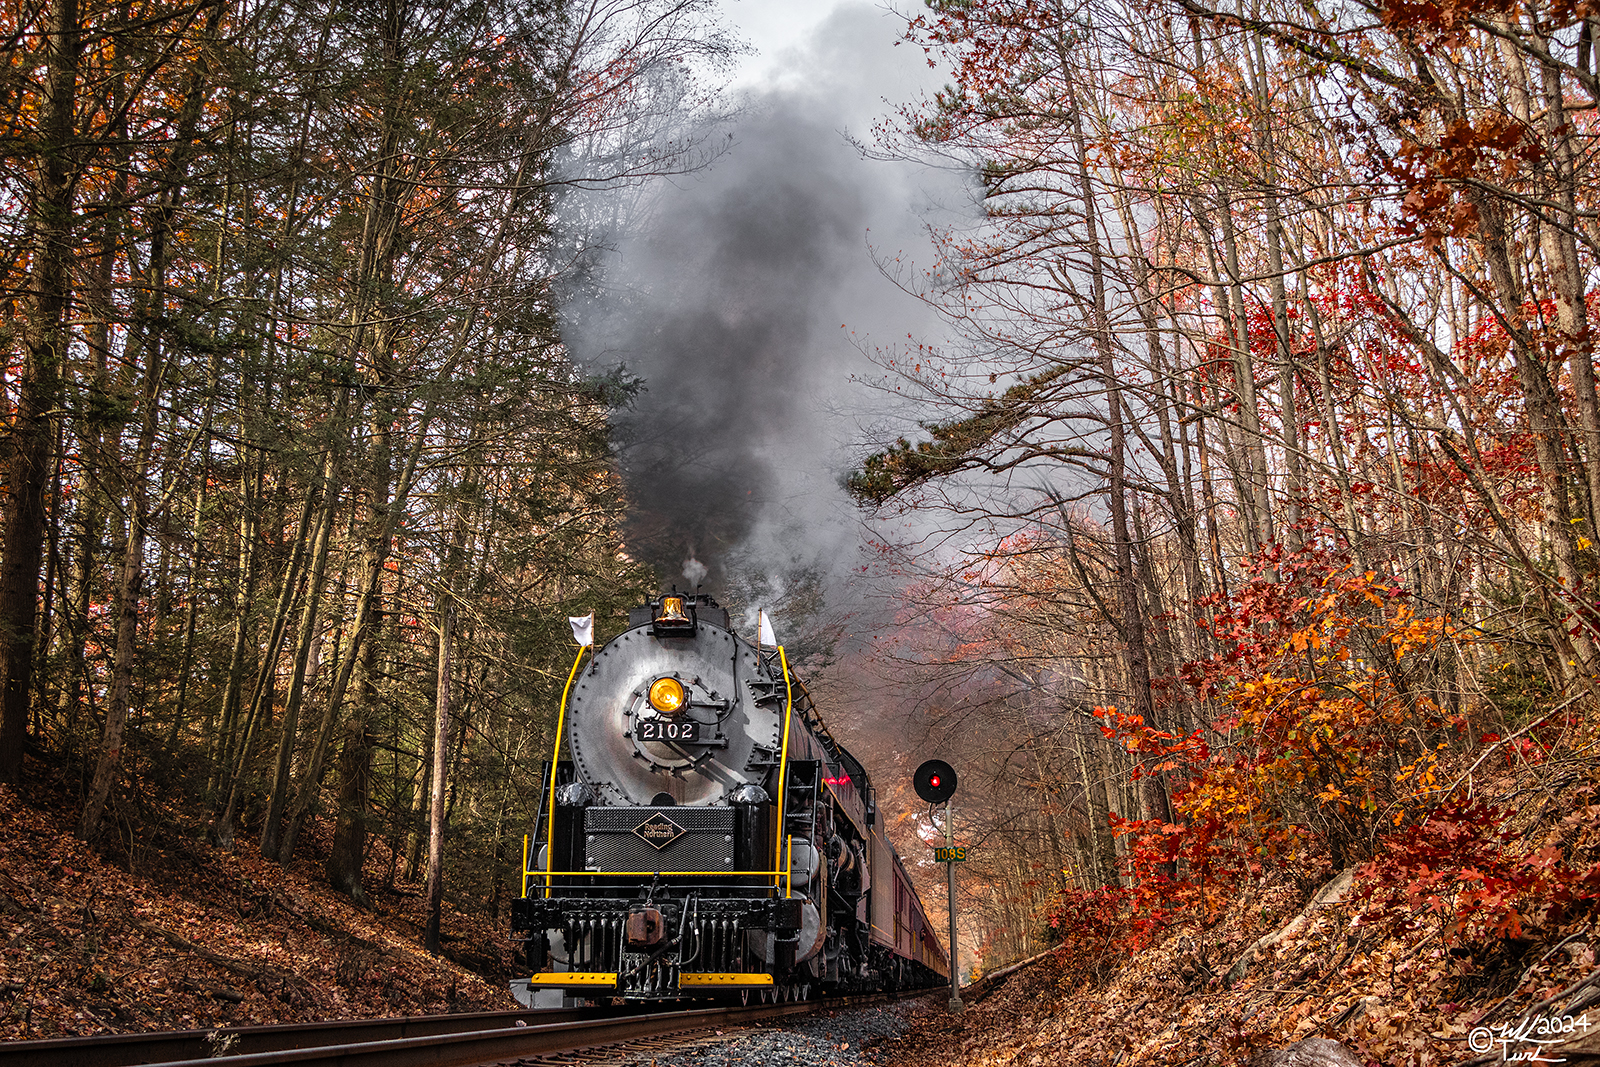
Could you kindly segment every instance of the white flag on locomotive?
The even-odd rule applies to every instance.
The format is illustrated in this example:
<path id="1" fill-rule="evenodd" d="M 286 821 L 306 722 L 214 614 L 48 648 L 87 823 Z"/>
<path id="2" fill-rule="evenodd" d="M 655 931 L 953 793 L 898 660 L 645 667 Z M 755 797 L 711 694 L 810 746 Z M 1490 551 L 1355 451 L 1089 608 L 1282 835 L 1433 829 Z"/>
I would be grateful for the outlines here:
<path id="1" fill-rule="evenodd" d="M 575 641 L 581 646 L 592 647 L 594 642 L 593 633 L 594 616 L 592 612 L 584 617 L 569 617 L 569 621 Z"/>
<path id="2" fill-rule="evenodd" d="M 759 610 L 758 615 L 758 647 L 772 646 L 776 647 L 777 643 L 771 623 L 769 618 L 764 610 Z"/>

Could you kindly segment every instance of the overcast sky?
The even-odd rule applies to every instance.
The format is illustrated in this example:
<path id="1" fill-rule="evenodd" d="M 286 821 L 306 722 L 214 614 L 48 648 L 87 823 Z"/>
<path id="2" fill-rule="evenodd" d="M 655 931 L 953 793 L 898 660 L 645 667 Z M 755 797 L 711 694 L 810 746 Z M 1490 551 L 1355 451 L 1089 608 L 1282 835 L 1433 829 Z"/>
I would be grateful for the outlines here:
<path id="1" fill-rule="evenodd" d="M 723 21 L 756 50 L 742 61 L 734 79 L 734 88 L 769 90 L 796 76 L 795 60 L 802 57 L 807 46 L 818 30 L 840 7 L 868 7 L 857 0 L 719 0 L 717 6 Z"/>

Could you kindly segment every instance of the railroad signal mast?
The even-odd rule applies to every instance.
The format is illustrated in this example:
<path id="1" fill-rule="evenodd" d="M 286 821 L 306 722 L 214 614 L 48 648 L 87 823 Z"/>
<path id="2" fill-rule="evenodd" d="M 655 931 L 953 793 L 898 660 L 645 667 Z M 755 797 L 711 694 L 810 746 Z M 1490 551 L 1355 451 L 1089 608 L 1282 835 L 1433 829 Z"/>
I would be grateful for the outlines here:
<path id="1" fill-rule="evenodd" d="M 945 804 L 946 848 L 935 850 L 936 860 L 946 864 L 948 901 L 951 993 L 948 1008 L 957 1014 L 965 1009 L 959 991 L 960 986 L 958 958 L 957 908 L 955 863 L 966 860 L 966 847 L 955 847 L 953 832 L 953 806 L 951 801 L 958 784 L 958 777 L 954 769 L 945 760 L 928 760 L 919 766 L 914 777 L 914 788 L 919 797 L 930 804 Z"/>

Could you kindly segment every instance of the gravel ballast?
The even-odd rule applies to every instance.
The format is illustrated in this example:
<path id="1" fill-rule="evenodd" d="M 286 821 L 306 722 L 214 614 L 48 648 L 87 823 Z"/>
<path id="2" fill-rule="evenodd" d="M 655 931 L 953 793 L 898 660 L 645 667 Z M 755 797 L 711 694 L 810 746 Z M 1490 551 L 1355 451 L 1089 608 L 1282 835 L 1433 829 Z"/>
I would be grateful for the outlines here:
<path id="1" fill-rule="evenodd" d="M 913 1002 L 904 1001 L 891 1005 L 823 1013 L 776 1024 L 730 1032 L 724 1040 L 714 1043 L 699 1042 L 680 1051 L 663 1052 L 647 1057 L 631 1059 L 628 1063 L 659 1067 L 851 1067 L 878 1063 L 877 1046 L 903 1033 L 910 1024 Z"/>

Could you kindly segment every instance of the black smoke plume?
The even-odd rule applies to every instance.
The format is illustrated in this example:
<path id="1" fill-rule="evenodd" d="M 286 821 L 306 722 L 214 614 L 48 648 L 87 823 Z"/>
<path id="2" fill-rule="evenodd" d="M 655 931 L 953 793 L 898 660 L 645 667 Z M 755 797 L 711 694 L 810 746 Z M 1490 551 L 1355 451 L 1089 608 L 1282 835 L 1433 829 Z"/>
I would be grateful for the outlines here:
<path id="1" fill-rule="evenodd" d="M 706 590 L 722 593 L 733 570 L 778 574 L 800 565 L 833 574 L 852 553 L 857 517 L 837 486 L 861 412 L 882 407 L 882 396 L 862 392 L 853 379 L 874 370 L 847 330 L 903 338 L 932 320 L 926 308 L 883 277 L 874 259 L 923 240 L 916 208 L 927 198 L 928 175 L 865 159 L 844 131 L 862 132 L 889 108 L 884 98 L 913 92 L 921 52 L 892 47 L 905 22 L 864 4 L 841 6 L 788 61 L 796 77 L 755 97 L 733 126 L 731 148 L 709 168 L 659 188 L 645 227 L 621 240 L 604 267 L 601 295 L 570 311 L 565 335 L 570 350 L 590 367 L 622 365 L 645 383 L 633 406 L 615 415 L 619 453 L 633 508 L 626 529 L 629 548 L 669 582 L 680 581 L 685 561 L 695 557 L 709 568 Z"/>
<path id="2" fill-rule="evenodd" d="M 838 133 L 782 105 L 744 125 L 729 156 L 687 188 L 670 192 L 650 236 L 624 250 L 622 275 L 639 283 L 608 352 L 646 380 L 645 390 L 633 409 L 619 414 L 618 431 L 633 509 L 627 532 L 631 548 L 665 575 L 675 577 L 686 559 L 696 555 L 711 568 L 711 585 L 719 584 L 729 552 L 747 540 L 764 510 L 786 492 L 785 468 L 815 461 L 810 429 L 820 361 L 813 349 L 818 332 L 841 325 L 818 320 L 822 304 L 840 282 L 839 259 L 863 255 L 864 203 L 841 164 Z"/>

